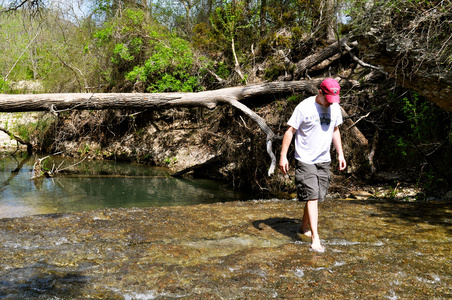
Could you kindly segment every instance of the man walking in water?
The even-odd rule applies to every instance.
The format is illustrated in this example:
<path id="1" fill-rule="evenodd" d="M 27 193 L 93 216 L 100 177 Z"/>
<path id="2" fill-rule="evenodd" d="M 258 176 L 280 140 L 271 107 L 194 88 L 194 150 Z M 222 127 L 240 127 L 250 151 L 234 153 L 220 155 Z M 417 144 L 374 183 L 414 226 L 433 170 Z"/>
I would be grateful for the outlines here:
<path id="1" fill-rule="evenodd" d="M 338 155 L 339 165 L 339 170 L 343 170 L 347 167 L 343 152 L 340 132 L 338 127 L 343 121 L 339 101 L 340 85 L 336 80 L 329 78 L 322 82 L 317 95 L 308 98 L 298 104 L 288 122 L 289 127 L 285 133 L 283 139 L 279 165 L 282 172 L 287 175 L 289 168 L 287 153 L 293 137 L 295 135 L 295 157 L 296 161 L 295 178 L 297 189 L 298 199 L 306 202 L 299 232 L 311 238 L 311 250 L 323 252 L 324 248 L 321 244 L 318 232 L 318 202 L 324 201 L 329 185 L 330 173 L 329 168 L 331 160 L 330 151 L 332 141 Z"/>

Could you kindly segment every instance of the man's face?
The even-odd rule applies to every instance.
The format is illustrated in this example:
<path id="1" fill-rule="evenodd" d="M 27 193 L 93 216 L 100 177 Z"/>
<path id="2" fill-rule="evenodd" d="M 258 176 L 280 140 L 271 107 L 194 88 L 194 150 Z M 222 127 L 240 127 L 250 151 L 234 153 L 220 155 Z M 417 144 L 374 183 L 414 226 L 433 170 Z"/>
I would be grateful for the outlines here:
<path id="1" fill-rule="evenodd" d="M 331 102 L 330 104 L 326 99 L 322 90 L 320 88 L 319 93 L 319 102 L 320 102 L 319 104 L 326 107 L 330 107 L 331 106 Z"/>

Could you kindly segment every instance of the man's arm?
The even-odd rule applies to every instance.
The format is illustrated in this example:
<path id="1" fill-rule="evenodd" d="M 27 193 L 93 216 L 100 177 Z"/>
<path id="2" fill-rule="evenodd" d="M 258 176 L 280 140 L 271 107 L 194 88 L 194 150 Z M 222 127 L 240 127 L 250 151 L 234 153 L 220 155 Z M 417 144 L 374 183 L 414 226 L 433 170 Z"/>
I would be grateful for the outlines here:
<path id="1" fill-rule="evenodd" d="M 346 166 L 347 166 L 343 151 L 342 146 L 341 137 L 340 132 L 338 127 L 336 127 L 334 128 L 333 137 L 333 144 L 335 148 L 338 155 L 339 165 L 339 170 L 345 170 Z"/>
<path id="2" fill-rule="evenodd" d="M 289 127 L 285 133 L 283 138 L 279 166 L 281 171 L 285 174 L 287 174 L 289 170 L 289 165 L 287 157 L 287 153 L 293 137 L 296 131 L 296 129 L 290 126 Z"/>

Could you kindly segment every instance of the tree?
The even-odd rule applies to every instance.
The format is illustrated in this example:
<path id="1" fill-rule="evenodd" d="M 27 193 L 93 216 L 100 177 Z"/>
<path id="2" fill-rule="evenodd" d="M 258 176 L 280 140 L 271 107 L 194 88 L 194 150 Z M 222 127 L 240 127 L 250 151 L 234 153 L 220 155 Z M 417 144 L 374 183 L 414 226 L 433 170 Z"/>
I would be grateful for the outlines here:
<path id="1" fill-rule="evenodd" d="M 0 22 L 3 23 L 2 30 L 0 34 L 0 47 L 3 53 L 9 53 L 9 55 L 3 57 L 0 63 L 3 79 L 18 80 L 32 79 L 37 77 L 36 70 L 36 63 L 32 63 L 34 51 L 32 51 L 36 44 L 36 40 L 40 34 L 39 23 L 31 19 L 24 12 L 10 12 L 12 13 L 0 15 Z"/>
<path id="2" fill-rule="evenodd" d="M 263 37 L 266 31 L 266 16 L 267 4 L 267 0 L 261 0 L 261 3 L 259 12 L 260 30 L 260 36 Z"/>
<path id="3" fill-rule="evenodd" d="M 325 10 L 324 8 L 326 23 L 326 39 L 329 44 L 334 43 L 336 40 L 335 27 L 336 19 L 335 15 L 336 11 L 336 1 L 334 0 L 325 0 Z"/>
<path id="4" fill-rule="evenodd" d="M 186 21 L 186 29 L 187 31 L 191 31 L 192 26 L 191 17 L 191 12 L 194 7 L 199 4 L 200 0 L 179 0 L 183 5 L 185 9 L 186 17 L 185 15 Z"/>
<path id="5" fill-rule="evenodd" d="M 135 66 L 133 70 L 126 75 L 126 79 L 137 84 L 144 83 L 147 91 L 154 92 L 190 92 L 197 91 L 201 89 L 200 81 L 196 75 L 203 72 L 203 68 L 196 64 L 192 48 L 188 42 L 174 35 L 159 35 L 155 32 L 149 43 L 151 48 L 149 52 L 149 58 L 142 64 Z"/>
<path id="6" fill-rule="evenodd" d="M 149 34 L 143 11 L 135 9 L 125 9 L 122 13 L 106 22 L 94 32 L 93 39 L 86 48 L 86 53 L 93 53 L 96 57 L 102 69 L 104 79 L 107 83 L 111 84 L 124 82 L 126 74 L 134 69 L 134 67 L 144 62 L 148 48 Z"/>
<path id="7" fill-rule="evenodd" d="M 239 61 L 237 56 L 236 45 L 235 43 L 237 34 L 240 29 L 248 27 L 248 25 L 240 22 L 243 16 L 244 11 L 245 7 L 245 1 L 235 0 L 230 1 L 224 0 L 223 3 L 223 7 L 217 7 L 214 14 L 211 18 L 211 23 L 214 28 L 220 36 L 230 43 L 234 64 L 234 69 L 241 79 L 243 81 L 246 83 L 246 78 L 241 69 Z"/>

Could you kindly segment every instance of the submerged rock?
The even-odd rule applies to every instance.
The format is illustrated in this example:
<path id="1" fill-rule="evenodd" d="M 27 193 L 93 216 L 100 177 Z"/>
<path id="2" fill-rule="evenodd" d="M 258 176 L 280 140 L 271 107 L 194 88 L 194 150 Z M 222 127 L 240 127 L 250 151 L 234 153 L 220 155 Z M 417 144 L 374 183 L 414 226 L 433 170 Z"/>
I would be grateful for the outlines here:
<path id="1" fill-rule="evenodd" d="M 320 234 L 327 251 L 319 253 L 309 251 L 310 239 L 300 240 L 296 233 L 303 207 L 300 202 L 285 200 L 262 200 L 204 205 L 139 209 L 111 209 L 80 213 L 52 214 L 0 220 L 0 298 L 9 299 L 219 299 L 244 299 L 347 298 L 388 297 L 419 298 L 450 297 L 452 284 L 450 222 L 451 201 L 415 203 L 388 202 L 372 200 L 330 201 L 320 206 Z"/>

